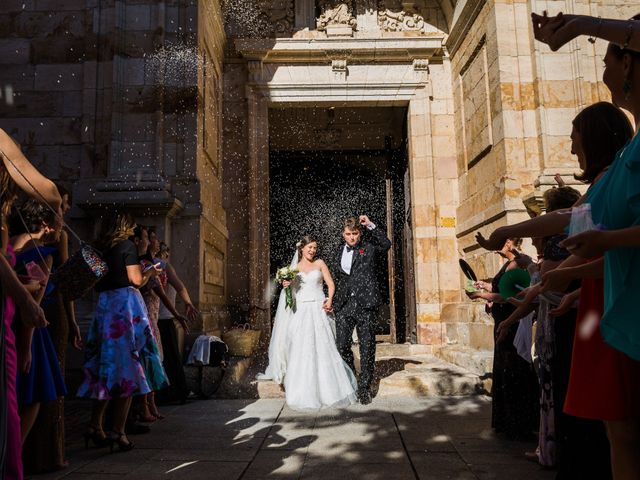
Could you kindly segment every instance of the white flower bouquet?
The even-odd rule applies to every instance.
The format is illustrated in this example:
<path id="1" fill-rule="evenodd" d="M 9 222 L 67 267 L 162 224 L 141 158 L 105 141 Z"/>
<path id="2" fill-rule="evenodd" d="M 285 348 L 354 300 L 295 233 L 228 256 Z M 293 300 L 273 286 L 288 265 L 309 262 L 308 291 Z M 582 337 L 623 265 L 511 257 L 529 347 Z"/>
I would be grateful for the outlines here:
<path id="1" fill-rule="evenodd" d="M 282 285 L 284 281 L 293 281 L 298 273 L 298 270 L 289 266 L 284 266 L 286 267 L 279 268 L 276 273 L 276 282 Z M 286 303 L 286 307 L 291 309 L 295 311 L 295 300 L 290 286 L 285 288 Z"/>

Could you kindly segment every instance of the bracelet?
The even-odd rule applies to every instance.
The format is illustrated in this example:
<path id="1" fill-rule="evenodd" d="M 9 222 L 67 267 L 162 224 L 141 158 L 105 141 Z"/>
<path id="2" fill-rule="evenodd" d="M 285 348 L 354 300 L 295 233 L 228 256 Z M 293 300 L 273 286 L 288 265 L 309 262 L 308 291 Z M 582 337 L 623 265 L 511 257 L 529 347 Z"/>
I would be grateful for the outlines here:
<path id="1" fill-rule="evenodd" d="M 622 49 L 625 50 L 627 49 L 631 40 L 633 33 L 633 29 L 634 25 L 633 20 L 628 20 L 627 25 L 627 32 L 625 40 L 623 44 Z"/>
<path id="2" fill-rule="evenodd" d="M 601 17 L 599 15 L 598 20 L 598 22 L 595 35 L 591 36 L 589 36 L 587 40 L 592 44 L 595 44 L 597 38 L 598 38 L 601 28 L 603 21 Z"/>

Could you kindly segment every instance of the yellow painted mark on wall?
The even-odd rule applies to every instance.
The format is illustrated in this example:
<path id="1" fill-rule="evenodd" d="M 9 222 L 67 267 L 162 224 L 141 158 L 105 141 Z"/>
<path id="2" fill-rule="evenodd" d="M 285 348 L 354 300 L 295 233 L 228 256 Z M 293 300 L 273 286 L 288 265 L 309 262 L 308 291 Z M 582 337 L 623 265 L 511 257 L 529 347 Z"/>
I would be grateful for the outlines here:
<path id="1" fill-rule="evenodd" d="M 440 221 L 442 227 L 453 228 L 456 226 L 456 221 L 455 217 L 441 217 Z"/>

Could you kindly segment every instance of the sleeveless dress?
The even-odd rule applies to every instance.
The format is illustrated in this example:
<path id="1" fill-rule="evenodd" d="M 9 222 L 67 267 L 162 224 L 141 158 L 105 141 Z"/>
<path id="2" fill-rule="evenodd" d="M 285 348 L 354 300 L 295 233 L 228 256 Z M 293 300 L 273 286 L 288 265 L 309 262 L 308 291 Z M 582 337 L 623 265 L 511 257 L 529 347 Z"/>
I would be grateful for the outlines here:
<path id="1" fill-rule="evenodd" d="M 291 287 L 294 291 L 296 302 L 295 312 L 285 308 L 282 295 L 275 322 L 279 330 L 278 334 L 275 324 L 272 340 L 277 342 L 277 352 L 270 347 L 270 365 L 273 357 L 272 353 L 276 354 L 280 365 L 278 371 L 283 377 L 287 403 L 291 408 L 299 410 L 309 410 L 350 405 L 356 402 L 356 392 L 357 385 L 355 375 L 343 360 L 337 349 L 335 341 L 335 320 L 324 311 L 322 307 L 325 296 L 323 290 L 323 274 L 318 268 L 307 272 L 299 272 Z M 270 373 L 273 369 L 266 369 Z"/>
<path id="2" fill-rule="evenodd" d="M 7 433 L 4 472 L 6 480 L 22 480 L 23 476 L 21 435 L 20 419 L 18 413 L 18 408 L 16 387 L 17 367 L 17 355 L 15 337 L 12 328 L 12 323 L 15 312 L 15 306 L 12 297 L 5 296 L 4 311 L 5 358 L 6 374 L 7 418 Z M 15 267 L 15 257 L 12 247 L 8 244 L 6 257 L 11 265 Z"/>
<path id="3" fill-rule="evenodd" d="M 31 345 L 32 363 L 28 373 L 19 372 L 17 378 L 17 388 L 19 404 L 24 405 L 54 401 L 67 394 L 66 388 L 55 348 L 48 328 L 36 328 L 33 332 Z M 35 247 L 35 248 L 22 252 L 16 256 L 16 261 L 19 267 L 32 261 L 39 262 L 41 257 L 46 257 L 55 253 L 57 249 L 50 247 Z M 43 305 L 50 300 L 54 286 L 49 281 L 41 305 Z M 18 326 L 17 322 L 14 322 L 14 327 Z"/>
<path id="4" fill-rule="evenodd" d="M 507 338 L 499 343 L 495 342 L 492 375 L 492 427 L 499 433 L 505 433 L 509 439 L 526 439 L 532 436 L 539 423 L 539 391 L 538 382 L 533 367 L 518 354 L 513 342 L 519 324 L 514 324 L 509 330 Z M 513 305 L 506 303 L 494 303 L 491 308 L 491 314 L 494 320 L 494 338 L 497 338 L 497 329 L 501 323 L 507 319 L 515 309 Z M 498 292 L 500 280 L 511 262 L 506 262 L 492 281 L 492 291 Z"/>

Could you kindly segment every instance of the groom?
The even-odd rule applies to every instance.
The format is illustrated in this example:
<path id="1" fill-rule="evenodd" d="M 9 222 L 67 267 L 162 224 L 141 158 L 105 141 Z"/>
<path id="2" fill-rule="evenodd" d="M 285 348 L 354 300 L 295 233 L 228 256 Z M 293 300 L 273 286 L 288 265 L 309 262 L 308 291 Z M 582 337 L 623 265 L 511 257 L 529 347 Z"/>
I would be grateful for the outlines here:
<path id="1" fill-rule="evenodd" d="M 341 356 L 355 373 L 353 352 L 351 348 L 353 331 L 356 327 L 359 342 L 361 366 L 357 395 L 362 404 L 371 403 L 370 385 L 373 378 L 375 359 L 375 336 L 377 313 L 382 301 L 377 281 L 376 268 L 377 260 L 390 249 L 391 243 L 383 231 L 377 228 L 365 214 L 358 218 L 352 217 L 345 219 L 342 235 L 345 242 L 336 254 L 333 266 L 336 289 L 333 300 L 333 307 L 336 317 L 336 343 Z M 370 234 L 370 240 L 362 240 L 362 227 L 366 227 Z"/>

